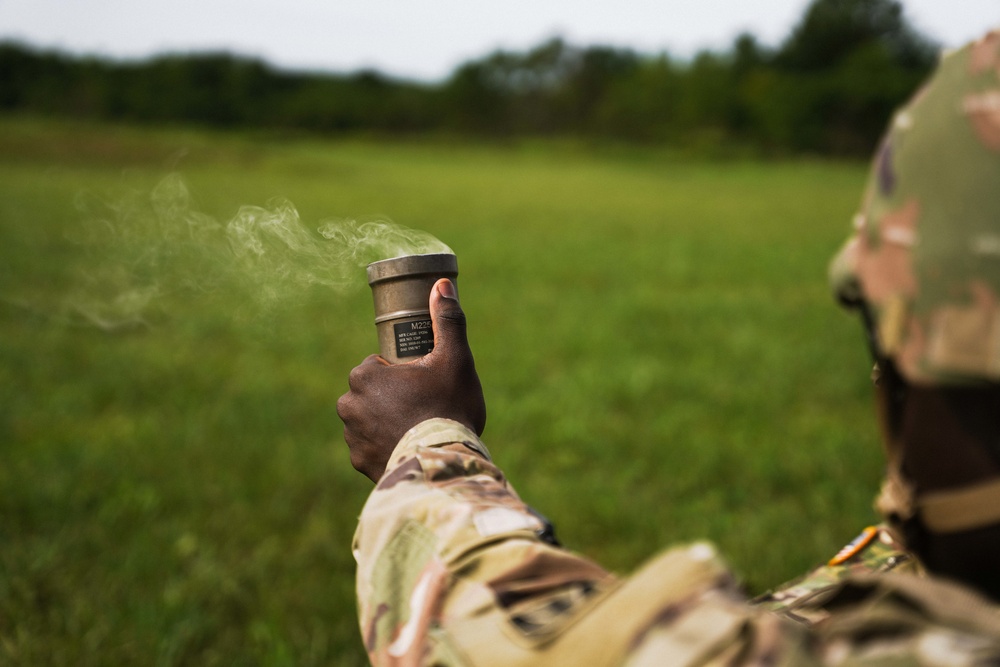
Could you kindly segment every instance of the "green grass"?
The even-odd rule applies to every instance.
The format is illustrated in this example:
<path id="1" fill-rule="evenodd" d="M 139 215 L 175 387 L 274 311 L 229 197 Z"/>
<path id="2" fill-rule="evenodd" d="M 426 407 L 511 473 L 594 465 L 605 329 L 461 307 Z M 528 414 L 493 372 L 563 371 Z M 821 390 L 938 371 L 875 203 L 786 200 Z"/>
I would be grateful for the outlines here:
<path id="1" fill-rule="evenodd" d="M 863 165 L 809 161 L 770 163 L 692 161 L 655 150 L 534 143 L 502 147 L 289 138 L 67 124 L 6 118 L 0 129 L 0 663 L 34 665 L 176 664 L 357 665 L 366 662 L 356 630 L 350 538 L 370 484 L 349 466 L 335 405 L 351 368 L 376 347 L 370 300 L 360 268 L 355 286 L 341 293 L 313 287 L 258 309 L 243 285 L 208 278 L 212 268 L 196 245 L 169 246 L 160 290 L 143 315 L 150 325 L 109 331 L 82 325 L 67 304 L 99 286 L 80 281 L 148 244 L 158 247 L 152 230 L 101 251 L 79 241 L 93 238 L 93 207 L 139 201 L 170 173 L 180 173 L 198 210 L 224 223 L 242 206 L 287 197 L 313 227 L 326 218 L 379 215 L 438 236 L 459 254 L 461 293 L 490 412 L 485 440 L 524 498 L 553 520 L 564 543 L 626 573 L 672 541 L 708 538 L 717 542 L 751 592 L 759 592 L 828 557 L 867 521 L 881 466 L 859 324 L 835 307 L 824 282 L 826 263 L 845 235 L 864 180 Z M 177 279 L 180 274 L 205 280 L 198 290 Z"/>

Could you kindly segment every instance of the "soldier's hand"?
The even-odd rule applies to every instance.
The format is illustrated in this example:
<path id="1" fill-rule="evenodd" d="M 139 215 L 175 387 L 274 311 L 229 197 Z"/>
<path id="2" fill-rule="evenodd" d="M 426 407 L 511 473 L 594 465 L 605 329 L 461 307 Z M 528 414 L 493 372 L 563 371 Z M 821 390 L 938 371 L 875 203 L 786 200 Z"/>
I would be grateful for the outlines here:
<path id="1" fill-rule="evenodd" d="M 486 419 L 486 409 L 481 385 L 467 340 L 465 315 L 458 301 L 454 286 L 447 278 L 436 282 L 430 293 L 430 308 L 434 337 L 434 348 L 429 354 L 406 364 L 391 365 L 381 356 L 371 355 L 352 371 L 349 378 L 349 391 L 338 400 L 337 411 L 344 424 L 344 436 L 349 447 L 352 465 L 375 482 L 382 476 L 391 453 L 406 431 L 426 419 L 447 418 L 460 422 L 479 434 L 483 431 Z"/>

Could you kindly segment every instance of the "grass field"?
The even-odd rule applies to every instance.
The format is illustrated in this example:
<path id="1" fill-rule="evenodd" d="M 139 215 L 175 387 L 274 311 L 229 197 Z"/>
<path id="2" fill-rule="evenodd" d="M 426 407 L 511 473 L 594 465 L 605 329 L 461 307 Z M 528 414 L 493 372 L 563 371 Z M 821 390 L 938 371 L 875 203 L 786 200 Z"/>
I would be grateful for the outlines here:
<path id="1" fill-rule="evenodd" d="M 810 161 L 771 163 L 697 161 L 655 150 L 530 143 L 496 147 L 369 140 L 335 141 L 66 124 L 9 118 L 0 122 L 0 663 L 32 665 L 186 664 L 365 665 L 355 620 L 351 534 L 370 485 L 349 464 L 334 407 L 351 367 L 376 348 L 370 298 L 361 268 L 349 289 L 285 290 L 280 276 L 246 275 L 246 281 L 216 280 L 197 243 L 164 244 L 164 232 L 137 213 L 128 234 L 94 235 L 95 208 L 127 218 L 169 174 L 179 174 L 192 196 L 191 209 L 225 224 L 242 205 L 286 197 L 313 228 L 326 218 L 380 215 L 438 236 L 459 255 L 462 299 L 490 413 L 485 440 L 524 498 L 553 520 L 564 543 L 621 572 L 629 571 L 672 541 L 706 538 L 716 541 L 753 594 L 828 557 L 869 520 L 881 459 L 869 401 L 868 366 L 858 323 L 835 307 L 825 285 L 825 264 L 845 235 L 864 180 L 863 165 Z M 102 328 L 85 324 L 75 303 L 116 296 L 98 278 L 118 265 L 155 290 L 142 312 L 146 325 Z M 286 300 L 259 305 L 247 294 L 271 284 Z M 153 269 L 127 253 L 157 247 Z"/>

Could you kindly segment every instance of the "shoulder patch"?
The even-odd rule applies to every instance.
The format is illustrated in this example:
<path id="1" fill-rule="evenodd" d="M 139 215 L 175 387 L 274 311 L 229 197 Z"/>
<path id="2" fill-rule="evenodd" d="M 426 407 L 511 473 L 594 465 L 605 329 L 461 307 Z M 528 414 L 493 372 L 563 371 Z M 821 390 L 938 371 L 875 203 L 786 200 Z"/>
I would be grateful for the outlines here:
<path id="1" fill-rule="evenodd" d="M 853 540 L 845 546 L 832 558 L 828 562 L 828 566 L 836 566 L 844 563 L 851 558 L 856 555 L 875 539 L 879 532 L 875 526 L 868 526 Z"/>

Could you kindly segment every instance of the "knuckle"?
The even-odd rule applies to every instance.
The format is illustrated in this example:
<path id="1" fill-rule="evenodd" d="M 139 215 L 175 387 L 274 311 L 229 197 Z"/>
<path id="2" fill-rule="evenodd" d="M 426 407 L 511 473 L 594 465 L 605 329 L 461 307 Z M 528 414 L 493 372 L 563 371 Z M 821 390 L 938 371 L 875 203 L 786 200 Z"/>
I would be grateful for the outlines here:
<path id="1" fill-rule="evenodd" d="M 350 394 L 344 394 L 337 400 L 336 407 L 337 414 L 342 420 L 346 420 L 346 417 L 349 411 L 350 398 Z"/>
<path id="2" fill-rule="evenodd" d="M 363 366 L 357 366 L 350 371 L 348 378 L 348 383 L 351 390 L 355 390 L 364 383 L 364 379 L 367 374 L 366 368 Z"/>
<path id="3" fill-rule="evenodd" d="M 386 364 L 382 358 L 377 355 L 369 355 L 362 363 L 352 369 L 348 376 L 348 384 L 352 391 L 356 391 L 370 381 L 373 375 L 386 367 Z"/>

